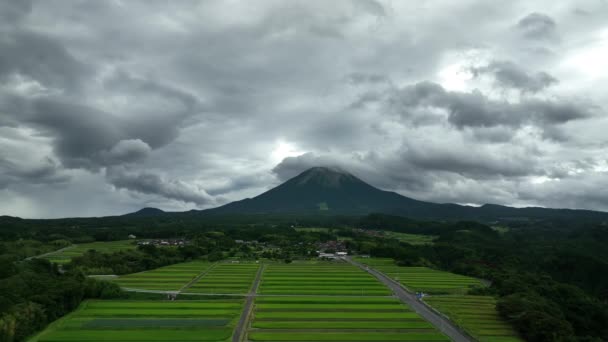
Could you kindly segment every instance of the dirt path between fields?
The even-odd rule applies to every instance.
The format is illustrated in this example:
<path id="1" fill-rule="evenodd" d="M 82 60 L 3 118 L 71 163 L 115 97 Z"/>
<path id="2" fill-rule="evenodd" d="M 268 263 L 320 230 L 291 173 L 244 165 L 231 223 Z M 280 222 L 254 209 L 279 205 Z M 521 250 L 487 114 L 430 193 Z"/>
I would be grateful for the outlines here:
<path id="1" fill-rule="evenodd" d="M 34 256 L 29 257 L 24 260 L 30 260 L 36 258 L 42 258 L 51 255 L 60 253 L 66 250 L 68 250 L 76 247 L 76 245 L 70 245 L 57 250 Z"/>
<path id="2" fill-rule="evenodd" d="M 214 263 L 205 270 L 202 272 L 189 282 L 180 288 L 177 292 L 178 294 L 183 292 L 189 288 L 216 267 L 218 263 Z"/>

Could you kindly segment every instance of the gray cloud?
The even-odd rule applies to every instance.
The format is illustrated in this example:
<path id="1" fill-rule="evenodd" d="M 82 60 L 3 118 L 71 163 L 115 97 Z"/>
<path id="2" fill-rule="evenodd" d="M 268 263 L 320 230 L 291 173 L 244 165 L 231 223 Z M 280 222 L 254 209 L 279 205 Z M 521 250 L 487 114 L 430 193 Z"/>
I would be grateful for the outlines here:
<path id="1" fill-rule="evenodd" d="M 518 21 L 517 26 L 524 36 L 531 39 L 544 40 L 552 40 L 557 38 L 557 25 L 554 19 L 547 15 L 546 14 L 534 12 L 529 14 Z"/>
<path id="2" fill-rule="evenodd" d="M 39 82 L 45 87 L 51 87 L 78 92 L 83 85 L 82 81 L 92 72 L 86 65 L 74 57 L 61 44 L 49 37 L 33 32 L 24 30 L 5 32 L 0 40 L 0 80 L 12 75 L 22 75 Z"/>
<path id="3" fill-rule="evenodd" d="M 0 189 L 4 188 L 12 184 L 26 183 L 31 184 L 48 184 L 65 183 L 69 181 L 71 177 L 67 174 L 63 172 L 58 164 L 48 157 L 33 165 L 28 165 L 18 164 L 13 161 L 6 159 L 0 157 Z"/>
<path id="4" fill-rule="evenodd" d="M 536 93 L 550 86 L 558 83 L 557 79 L 545 72 L 539 72 L 532 74 L 528 72 L 519 66 L 511 62 L 499 61 L 495 61 L 484 67 L 474 68 L 472 70 L 476 75 L 485 74 L 492 74 L 498 84 L 506 87 L 518 89 L 524 92 Z"/>
<path id="5" fill-rule="evenodd" d="M 390 105 L 405 117 L 409 117 L 419 109 L 440 109 L 446 112 L 450 123 L 459 128 L 470 127 L 480 127 L 509 126 L 516 127 L 526 124 L 532 124 L 541 126 L 545 124 L 562 124 L 570 121 L 588 118 L 592 116 L 595 109 L 593 105 L 585 103 L 578 103 L 565 99 L 555 99 L 525 98 L 518 102 L 511 102 L 504 100 L 495 100 L 486 96 L 480 91 L 476 89 L 470 92 L 448 91 L 438 84 L 430 82 L 421 82 L 398 89 L 389 101 Z"/>
<path id="6" fill-rule="evenodd" d="M 213 203 L 213 198 L 202 189 L 198 189 L 190 186 L 180 181 L 174 180 L 165 180 L 159 175 L 147 172 L 131 172 L 121 168 L 109 168 L 106 177 L 110 183 L 117 188 L 130 190 L 145 194 L 151 194 L 161 196 L 170 199 L 202 205 Z"/>

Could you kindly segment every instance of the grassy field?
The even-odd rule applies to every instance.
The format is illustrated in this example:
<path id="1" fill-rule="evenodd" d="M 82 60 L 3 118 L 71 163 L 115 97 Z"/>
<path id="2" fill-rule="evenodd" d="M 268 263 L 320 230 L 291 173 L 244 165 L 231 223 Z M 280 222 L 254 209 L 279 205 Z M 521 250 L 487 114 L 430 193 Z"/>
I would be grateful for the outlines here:
<path id="1" fill-rule="evenodd" d="M 230 341 L 234 327 L 240 315 L 243 305 L 243 300 L 214 300 L 212 301 L 86 301 L 73 313 L 52 324 L 45 330 L 30 340 L 30 342 L 99 341 Z"/>
<path id="2" fill-rule="evenodd" d="M 389 295 L 390 291 L 372 276 L 356 267 L 343 263 L 320 262 L 316 264 L 275 264 L 266 266 L 258 293 L 266 295 L 354 295 L 360 296 L 379 295 Z"/>
<path id="3" fill-rule="evenodd" d="M 412 234 L 395 232 L 389 231 L 384 231 L 386 237 L 397 239 L 397 240 L 408 243 L 412 245 L 419 245 L 432 244 L 433 240 L 437 238 L 437 236 L 429 235 Z"/>
<path id="4" fill-rule="evenodd" d="M 355 258 L 356 261 L 363 263 L 378 270 L 399 282 L 412 291 L 420 291 L 433 294 L 464 294 L 471 288 L 477 286 L 484 286 L 479 279 L 424 267 L 401 267 L 396 265 L 392 259 L 380 258 Z"/>
<path id="5" fill-rule="evenodd" d="M 424 301 L 447 316 L 464 330 L 481 342 L 518 342 L 523 341 L 516 334 L 512 327 L 500 317 L 496 309 L 496 303 L 494 298 L 487 296 L 437 296 L 427 297 Z"/>
<path id="6" fill-rule="evenodd" d="M 218 264 L 212 268 L 202 277 L 184 292 L 187 293 L 201 293 L 224 294 L 243 294 L 248 292 L 251 287 L 259 268 L 258 264 L 228 264 Z"/>
<path id="7" fill-rule="evenodd" d="M 111 279 L 122 287 L 128 288 L 150 290 L 177 291 L 186 285 L 200 274 L 211 267 L 211 263 L 200 261 L 192 261 L 194 262 L 182 263 L 168 266 L 148 271 L 131 274 Z"/>
<path id="8" fill-rule="evenodd" d="M 122 240 L 120 241 L 97 242 L 77 244 L 55 253 L 51 253 L 43 257 L 44 258 L 56 263 L 63 264 L 68 263 L 73 257 L 82 255 L 89 250 L 94 250 L 105 253 L 110 253 L 122 250 L 134 249 L 136 246 L 135 241 L 131 240 Z"/>
<path id="9" fill-rule="evenodd" d="M 301 297 L 258 297 L 255 302 L 251 326 L 248 332 L 248 340 L 253 341 L 448 341 L 447 337 L 439 333 L 429 324 L 393 297 L 325 297 L 303 296 Z"/>

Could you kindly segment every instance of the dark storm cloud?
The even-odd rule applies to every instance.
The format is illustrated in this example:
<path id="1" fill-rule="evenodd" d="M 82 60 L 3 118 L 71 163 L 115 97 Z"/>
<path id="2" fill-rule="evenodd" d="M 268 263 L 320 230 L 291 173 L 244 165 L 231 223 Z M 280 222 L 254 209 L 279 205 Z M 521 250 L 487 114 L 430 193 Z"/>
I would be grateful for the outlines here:
<path id="1" fill-rule="evenodd" d="M 40 163 L 36 165 L 19 165 L 10 160 L 0 157 L 0 189 L 12 184 L 26 183 L 31 184 L 43 184 L 64 183 L 70 181 L 70 176 L 63 173 L 60 166 L 55 163 L 52 159 L 46 158 Z"/>
<path id="2" fill-rule="evenodd" d="M 13 25 L 21 20 L 31 11 L 32 7 L 31 1 L 27 0 L 21 1 L 6 1 L 0 2 L 0 26 L 8 24 Z"/>
<path id="3" fill-rule="evenodd" d="M 181 181 L 173 180 L 165 180 L 159 175 L 148 172 L 134 172 L 128 171 L 122 168 L 109 168 L 106 176 L 110 184 L 120 189 L 125 189 L 145 194 L 159 195 L 169 199 L 174 199 L 180 201 L 194 203 L 198 205 L 203 205 L 213 203 L 213 198 L 207 194 L 204 190 L 189 186 Z"/>
<path id="4" fill-rule="evenodd" d="M 525 124 L 531 124 L 540 126 L 562 124 L 570 121 L 591 118 L 596 108 L 592 105 L 587 103 L 578 103 L 564 99 L 525 98 L 518 102 L 511 102 L 504 100 L 496 100 L 486 97 L 479 89 L 469 92 L 447 91 L 441 85 L 430 82 L 422 82 L 399 89 L 390 100 L 392 106 L 396 108 L 404 117 L 409 117 L 414 110 L 422 108 L 441 109 L 447 112 L 449 122 L 458 128 L 473 127 L 484 127 L 505 126 L 518 127 Z"/>
<path id="5" fill-rule="evenodd" d="M 536 93 L 554 84 L 559 83 L 557 79 L 545 72 L 538 72 L 534 74 L 528 72 L 514 63 L 502 61 L 494 61 L 487 66 L 472 69 L 473 73 L 477 75 L 484 74 L 492 74 L 499 85 L 506 87 L 518 89 L 524 92 Z"/>
<path id="6" fill-rule="evenodd" d="M 545 14 L 535 12 L 527 15 L 518 22 L 517 27 L 524 36 L 530 39 L 543 40 L 553 40 L 557 38 L 557 24 L 551 17 Z"/>
<path id="7" fill-rule="evenodd" d="M 83 81 L 91 71 L 87 66 L 75 58 L 59 43 L 55 40 L 46 36 L 23 30 L 9 31 L 3 33 L 0 39 L 0 79 L 5 79 L 10 76 L 17 74 L 25 76 L 40 82 L 44 87 L 57 87 L 61 89 L 68 89 L 75 92 L 79 91 Z"/>

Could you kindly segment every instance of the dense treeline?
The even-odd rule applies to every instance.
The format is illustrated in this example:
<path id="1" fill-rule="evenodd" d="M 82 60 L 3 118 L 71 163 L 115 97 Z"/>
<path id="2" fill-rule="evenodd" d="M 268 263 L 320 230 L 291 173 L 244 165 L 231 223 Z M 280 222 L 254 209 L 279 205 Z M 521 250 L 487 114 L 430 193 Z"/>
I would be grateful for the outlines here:
<path id="1" fill-rule="evenodd" d="M 121 296 L 121 289 L 114 284 L 84 277 L 81 273 L 61 273 L 57 266 L 42 259 L 35 259 L 16 263 L 3 264 L 0 279 L 0 341 L 6 342 L 21 341 L 43 328 L 50 322 L 75 309 L 84 298 L 116 298 Z"/>

